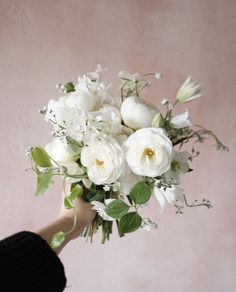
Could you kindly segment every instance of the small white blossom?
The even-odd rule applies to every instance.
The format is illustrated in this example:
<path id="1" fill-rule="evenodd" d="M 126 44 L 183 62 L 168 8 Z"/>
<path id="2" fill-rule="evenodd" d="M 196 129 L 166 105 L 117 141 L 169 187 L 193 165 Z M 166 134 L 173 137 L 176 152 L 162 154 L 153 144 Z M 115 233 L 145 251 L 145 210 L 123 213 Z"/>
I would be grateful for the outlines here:
<path id="1" fill-rule="evenodd" d="M 191 118 L 190 120 L 188 109 L 185 109 L 187 110 L 183 113 L 179 115 L 175 116 L 171 119 L 171 123 L 173 127 L 178 129 L 186 127 L 191 127 L 192 125 Z"/>
<path id="2" fill-rule="evenodd" d="M 200 85 L 196 85 L 196 83 L 195 81 L 191 81 L 191 76 L 189 76 L 182 85 L 177 93 L 176 98 L 179 102 L 187 102 L 195 99 L 202 96 Z"/>
<path id="3" fill-rule="evenodd" d="M 147 231 L 149 231 L 157 229 L 158 225 L 153 221 L 149 218 L 143 218 L 143 223 L 142 228 Z"/>
<path id="4" fill-rule="evenodd" d="M 111 187 L 109 185 L 105 185 L 104 187 L 103 185 L 103 190 L 106 192 L 110 191 Z"/>
<path id="5" fill-rule="evenodd" d="M 97 212 L 99 215 L 100 216 L 105 220 L 110 221 L 115 221 L 115 219 L 106 214 L 108 213 L 105 212 L 106 206 L 106 205 L 98 201 L 94 201 L 90 203 L 94 206 L 93 207 L 92 209 L 97 211 Z"/>
<path id="6" fill-rule="evenodd" d="M 159 80 L 163 78 L 163 77 L 162 73 L 158 72 L 156 73 L 155 74 L 155 78 Z"/>

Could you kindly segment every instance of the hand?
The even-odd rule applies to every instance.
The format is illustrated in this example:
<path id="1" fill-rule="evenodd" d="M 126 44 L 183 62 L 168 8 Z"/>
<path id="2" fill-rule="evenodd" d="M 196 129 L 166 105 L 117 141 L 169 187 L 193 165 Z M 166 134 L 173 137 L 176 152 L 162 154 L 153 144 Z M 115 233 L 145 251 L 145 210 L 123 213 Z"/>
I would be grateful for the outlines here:
<path id="1" fill-rule="evenodd" d="M 62 218 L 68 222 L 68 226 L 72 226 L 69 228 L 72 228 L 74 223 L 75 217 L 75 213 L 76 215 L 76 224 L 74 229 L 69 236 L 72 240 L 78 237 L 83 229 L 90 224 L 91 224 L 96 214 L 96 211 L 92 209 L 92 205 L 89 203 L 85 202 L 82 198 L 78 198 L 74 203 L 74 209 L 66 209 L 64 206 L 64 198 L 65 196 L 70 194 L 70 186 L 68 183 L 66 186 L 65 193 L 63 190 L 62 195 L 62 199 L 61 208 L 59 213 L 58 218 Z"/>

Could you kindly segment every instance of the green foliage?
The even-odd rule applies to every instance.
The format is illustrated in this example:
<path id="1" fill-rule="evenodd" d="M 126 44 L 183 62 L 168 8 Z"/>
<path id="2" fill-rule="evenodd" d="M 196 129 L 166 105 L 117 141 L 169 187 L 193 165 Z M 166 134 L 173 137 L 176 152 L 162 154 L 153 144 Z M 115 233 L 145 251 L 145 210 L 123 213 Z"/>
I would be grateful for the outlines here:
<path id="1" fill-rule="evenodd" d="M 66 209 L 71 209 L 75 206 L 73 206 L 73 202 L 70 197 L 71 196 L 66 196 L 64 199 L 64 205 Z"/>
<path id="2" fill-rule="evenodd" d="M 115 219 L 119 219 L 118 220 L 123 216 L 128 213 L 129 207 L 126 203 L 121 200 L 118 199 L 118 200 L 113 201 L 106 207 L 105 212 L 110 216 Z"/>
<path id="3" fill-rule="evenodd" d="M 52 166 L 49 155 L 47 153 L 43 148 L 39 147 L 35 147 L 31 152 L 31 156 L 36 165 L 42 167 L 50 167 Z"/>
<path id="4" fill-rule="evenodd" d="M 53 182 L 52 179 L 53 176 L 52 171 L 49 171 L 45 173 L 40 172 L 37 177 L 37 184 L 36 193 L 34 193 L 38 196 L 43 194 L 46 190 L 52 183 Z"/>
<path id="5" fill-rule="evenodd" d="M 73 200 L 74 200 L 79 197 L 83 195 L 83 189 L 81 185 L 77 184 L 72 188 L 72 190 L 70 195 L 70 199 Z"/>
<path id="6" fill-rule="evenodd" d="M 65 84 L 66 93 L 69 93 L 75 91 L 75 87 L 73 83 L 71 82 L 67 82 L 69 83 Z"/>
<path id="7" fill-rule="evenodd" d="M 145 181 L 140 181 L 131 189 L 130 194 L 131 199 L 137 204 L 144 204 L 150 199 L 151 195 L 151 190 L 150 186 L 145 183 Z"/>
<path id="8" fill-rule="evenodd" d="M 133 232 L 140 228 L 140 227 L 142 223 L 142 219 L 140 215 L 136 212 L 130 212 L 122 217 L 119 223 L 119 229 L 122 235 L 123 234 Z"/>
<path id="9" fill-rule="evenodd" d="M 54 235 L 51 241 L 51 244 L 50 245 L 52 249 L 55 249 L 61 246 L 62 242 L 63 243 L 65 239 L 65 233 L 62 231 L 59 232 L 55 234 Z"/>

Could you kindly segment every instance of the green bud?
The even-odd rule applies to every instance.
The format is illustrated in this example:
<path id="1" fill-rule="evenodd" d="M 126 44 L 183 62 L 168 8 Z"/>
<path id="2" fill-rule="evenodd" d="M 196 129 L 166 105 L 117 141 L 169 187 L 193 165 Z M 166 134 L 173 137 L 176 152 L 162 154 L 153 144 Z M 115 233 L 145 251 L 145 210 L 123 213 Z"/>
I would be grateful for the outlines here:
<path id="1" fill-rule="evenodd" d="M 161 113 L 159 113 L 155 115 L 152 121 L 152 126 L 156 128 L 160 128 L 163 127 L 164 123 L 164 119 Z"/>

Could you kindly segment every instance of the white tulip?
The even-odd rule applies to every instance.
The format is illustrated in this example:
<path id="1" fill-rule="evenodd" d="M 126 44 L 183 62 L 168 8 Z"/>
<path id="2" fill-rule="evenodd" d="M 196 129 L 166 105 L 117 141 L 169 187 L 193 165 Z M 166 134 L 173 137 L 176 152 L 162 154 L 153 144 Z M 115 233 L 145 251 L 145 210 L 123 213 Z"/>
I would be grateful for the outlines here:
<path id="1" fill-rule="evenodd" d="M 186 127 L 191 127 L 192 125 L 191 118 L 190 120 L 188 109 L 185 109 L 187 110 L 183 113 L 179 115 L 175 116 L 171 119 L 171 123 L 173 127 L 178 129 Z"/>
<path id="2" fill-rule="evenodd" d="M 152 128 L 152 127 L 138 130 L 130 136 L 128 138 L 123 144 L 125 152 L 126 161 L 133 172 L 138 175 L 146 176 L 151 177 L 155 177 L 160 175 L 167 171 L 170 167 L 172 154 L 172 144 L 170 140 L 166 135 L 165 131 L 160 128 Z"/>
<path id="3" fill-rule="evenodd" d="M 136 96 L 131 96 L 127 98 L 122 102 L 121 109 L 120 108 L 122 118 L 125 124 L 126 125 L 131 128 L 136 129 L 145 127 L 149 127 L 152 125 L 152 121 L 156 113 L 157 114 L 158 113 L 157 109 L 152 106 L 147 104 L 138 97 Z"/>
<path id="4" fill-rule="evenodd" d="M 153 193 L 155 197 L 158 201 L 161 207 L 162 211 L 163 211 L 165 206 L 168 204 L 169 204 L 173 205 L 175 203 L 177 199 L 180 199 L 182 194 L 183 194 L 183 190 L 181 189 L 177 186 L 173 186 L 170 188 L 166 188 L 165 190 L 162 188 L 158 188 L 156 185 L 153 190 Z"/>
<path id="5" fill-rule="evenodd" d="M 123 174 L 124 168 L 124 154 L 122 149 L 118 143 L 115 139 L 110 138 L 105 141 L 98 140 L 83 148 L 81 152 L 81 161 L 82 165 L 86 167 L 88 176 L 90 180 L 94 183 L 98 185 L 106 184 L 110 184 L 114 182 Z"/>
<path id="6" fill-rule="evenodd" d="M 177 101 L 182 102 L 187 102 L 195 99 L 202 96 L 200 85 L 196 85 L 196 82 L 192 81 L 191 80 L 191 76 L 189 76 L 185 81 L 177 93 L 176 97 Z"/>

